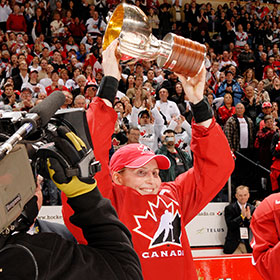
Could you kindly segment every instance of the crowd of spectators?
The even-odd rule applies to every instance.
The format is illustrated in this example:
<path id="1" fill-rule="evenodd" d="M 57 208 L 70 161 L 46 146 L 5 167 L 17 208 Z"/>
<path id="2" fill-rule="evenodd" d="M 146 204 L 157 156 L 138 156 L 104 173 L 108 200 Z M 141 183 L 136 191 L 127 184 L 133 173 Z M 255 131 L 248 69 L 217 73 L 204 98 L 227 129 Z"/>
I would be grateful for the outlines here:
<path id="1" fill-rule="evenodd" d="M 227 2 L 214 8 L 210 2 L 199 4 L 194 0 L 182 4 L 181 0 L 159 2 L 151 0 L 144 1 L 136 0 L 134 2 L 126 1 L 137 6 L 145 12 L 151 25 L 153 34 L 161 40 L 169 31 L 206 45 L 207 49 L 205 64 L 207 71 L 207 82 L 205 86 L 205 94 L 215 113 L 215 117 L 225 132 L 236 158 L 236 168 L 232 176 L 233 187 L 244 184 L 256 191 L 255 197 L 263 198 L 272 192 L 269 175 L 270 167 L 277 155 L 274 151 L 279 139 L 280 67 L 280 10 L 277 3 L 273 3 L 268 6 L 261 1 L 251 2 Z M 67 97 L 63 108 L 86 108 L 96 94 L 103 75 L 101 63 L 102 57 L 102 41 L 108 18 L 108 12 L 113 10 L 119 4 L 119 0 L 94 0 L 92 5 L 85 0 L 80 1 L 74 0 L 0 0 L 0 108 L 4 111 L 28 111 L 39 102 L 57 90 L 62 90 Z M 192 155 L 190 148 L 192 114 L 181 84 L 176 74 L 168 70 L 158 68 L 155 61 L 139 61 L 135 64 L 122 65 L 122 77 L 114 107 L 118 115 L 112 142 L 111 154 L 123 144 L 138 142 L 145 144 L 158 153 L 174 135 L 175 143 L 171 143 L 175 162 L 179 164 L 173 173 L 177 175 L 191 166 Z M 185 159 L 180 158 L 174 147 L 185 153 Z M 44 203 L 51 203 L 49 198 Z"/>

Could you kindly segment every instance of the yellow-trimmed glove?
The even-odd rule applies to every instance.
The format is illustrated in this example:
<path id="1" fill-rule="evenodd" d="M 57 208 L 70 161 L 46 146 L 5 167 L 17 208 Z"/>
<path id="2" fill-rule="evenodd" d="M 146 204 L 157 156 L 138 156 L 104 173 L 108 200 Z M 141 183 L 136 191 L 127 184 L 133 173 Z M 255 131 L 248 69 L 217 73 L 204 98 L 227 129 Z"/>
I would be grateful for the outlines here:
<path id="1" fill-rule="evenodd" d="M 82 178 L 78 176 L 74 176 L 70 177 L 67 176 L 65 168 L 57 158 L 47 158 L 47 165 L 50 177 L 59 189 L 64 192 L 66 196 L 70 198 L 78 196 L 84 194 L 93 190 L 96 186 L 96 180 L 92 177 Z M 65 127 L 61 125 L 57 130 L 58 136 L 55 142 L 55 146 L 59 152 L 67 161 L 71 167 L 75 168 L 77 165 L 86 154 L 88 150 L 84 142 L 74 133 Z"/>

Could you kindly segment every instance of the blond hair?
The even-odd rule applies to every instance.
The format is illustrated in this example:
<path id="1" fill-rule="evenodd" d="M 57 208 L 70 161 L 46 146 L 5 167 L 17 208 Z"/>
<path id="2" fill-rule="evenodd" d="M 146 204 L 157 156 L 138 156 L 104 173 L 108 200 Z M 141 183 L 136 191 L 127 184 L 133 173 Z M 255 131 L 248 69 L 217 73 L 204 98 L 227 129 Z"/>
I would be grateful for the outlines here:
<path id="1" fill-rule="evenodd" d="M 248 189 L 247 190 L 249 193 L 249 187 L 244 185 L 241 185 L 236 188 L 235 193 L 236 193 L 240 190 Z"/>

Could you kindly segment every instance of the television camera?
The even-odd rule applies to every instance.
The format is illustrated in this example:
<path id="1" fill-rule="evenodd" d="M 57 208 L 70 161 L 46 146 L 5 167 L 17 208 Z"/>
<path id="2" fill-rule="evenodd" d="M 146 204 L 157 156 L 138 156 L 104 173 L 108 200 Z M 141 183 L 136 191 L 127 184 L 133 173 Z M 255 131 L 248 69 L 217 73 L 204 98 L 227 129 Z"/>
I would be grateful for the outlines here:
<path id="1" fill-rule="evenodd" d="M 100 170 L 100 163 L 95 160 L 90 136 L 84 109 L 59 109 L 64 102 L 65 98 L 62 92 L 55 92 L 32 109 L 29 113 L 25 112 L 4 112 L 0 113 L 0 140 L 2 143 L 0 146 L 0 236 L 6 236 L 10 234 L 14 231 L 26 231 L 32 225 L 37 214 L 35 210 L 36 199 L 34 199 L 34 195 L 36 187 L 35 180 L 36 175 L 40 174 L 45 178 L 49 178 L 46 162 L 47 158 L 53 157 L 60 161 L 68 177 L 77 176 L 81 178 L 86 178 L 93 175 Z M 81 138 L 89 149 L 81 161 L 74 166 L 71 166 L 70 161 L 58 151 L 55 145 L 56 138 L 59 137 L 56 131 L 59 126 L 65 126 Z"/>

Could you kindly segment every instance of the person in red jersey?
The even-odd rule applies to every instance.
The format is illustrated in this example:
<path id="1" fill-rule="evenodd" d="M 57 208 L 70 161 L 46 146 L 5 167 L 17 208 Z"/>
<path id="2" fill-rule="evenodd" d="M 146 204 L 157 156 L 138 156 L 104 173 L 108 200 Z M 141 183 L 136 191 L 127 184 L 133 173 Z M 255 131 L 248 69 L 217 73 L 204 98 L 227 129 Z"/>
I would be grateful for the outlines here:
<path id="1" fill-rule="evenodd" d="M 279 257 L 280 251 L 280 193 L 276 193 L 271 195 L 264 199 L 256 209 L 252 217 L 251 224 L 250 226 L 253 233 L 254 238 L 252 240 L 251 245 L 253 249 L 253 263 L 258 271 L 265 280 L 275 280 L 279 279 L 280 271 L 280 261 Z"/>
<path id="2" fill-rule="evenodd" d="M 117 90 L 120 77 L 119 66 L 115 53 L 117 43 L 116 39 L 103 53 L 103 67 L 105 75 L 101 83 L 97 96 L 89 106 L 87 117 L 96 157 L 102 165 L 102 171 L 96 174 L 102 194 L 110 199 L 118 214 L 120 219 L 128 228 L 132 234 L 132 240 L 142 266 L 144 279 L 162 279 L 190 280 L 197 279 L 197 275 L 193 261 L 185 227 L 214 197 L 225 184 L 234 168 L 234 163 L 227 140 L 220 127 L 215 121 L 210 107 L 203 95 L 206 69 L 204 69 L 195 77 L 189 80 L 183 76 L 178 74 L 192 107 L 194 118 L 191 148 L 194 156 L 194 167 L 177 177 L 175 181 L 162 183 L 159 176 L 159 169 L 169 169 L 170 161 L 164 155 L 155 155 L 151 149 L 142 144 L 128 144 L 114 153 L 109 164 L 109 150 L 111 146 L 111 137 L 117 119 L 117 115 L 112 106 Z M 63 213 L 66 225 L 78 240 L 82 242 L 82 235 L 69 223 L 70 210 L 63 201 Z"/>

